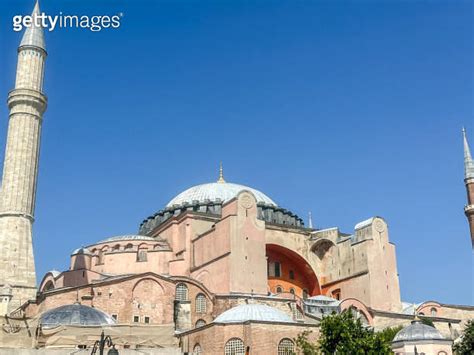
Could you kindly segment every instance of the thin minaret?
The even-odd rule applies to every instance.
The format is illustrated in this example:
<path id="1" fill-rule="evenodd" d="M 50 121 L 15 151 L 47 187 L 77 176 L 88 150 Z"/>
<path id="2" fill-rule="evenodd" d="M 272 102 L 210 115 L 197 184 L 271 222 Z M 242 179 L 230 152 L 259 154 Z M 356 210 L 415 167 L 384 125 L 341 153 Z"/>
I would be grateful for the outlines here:
<path id="1" fill-rule="evenodd" d="M 313 212 L 308 212 L 308 228 L 313 229 L 312 213 Z"/>
<path id="2" fill-rule="evenodd" d="M 46 53 L 43 29 L 35 26 L 35 20 L 25 31 L 18 49 L 18 57 L 15 88 L 9 93 L 7 101 L 10 110 L 0 198 L 0 243 L 1 247 L 0 272 L 0 286 L 9 285 L 13 296 L 6 309 L 13 310 L 24 302 L 35 297 L 36 291 L 36 280 L 32 241 L 32 225 L 34 221 L 34 216 L 42 119 L 47 103 L 47 99 L 43 92 L 43 78 Z M 39 5 L 37 1 L 32 14 L 33 19 L 40 14 Z"/>
<path id="3" fill-rule="evenodd" d="M 469 223 L 472 246 L 474 249 L 474 164 L 467 139 L 465 130 L 463 127 L 462 134 L 463 132 L 464 156 L 464 163 L 465 173 L 464 180 L 467 192 L 467 204 L 464 209 L 467 218 Z"/>

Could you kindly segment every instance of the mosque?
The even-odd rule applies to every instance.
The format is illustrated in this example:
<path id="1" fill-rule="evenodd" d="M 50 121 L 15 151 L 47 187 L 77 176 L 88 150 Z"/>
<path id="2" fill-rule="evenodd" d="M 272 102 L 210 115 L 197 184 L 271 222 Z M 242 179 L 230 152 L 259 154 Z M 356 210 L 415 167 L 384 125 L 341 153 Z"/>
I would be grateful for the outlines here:
<path id="1" fill-rule="evenodd" d="M 42 28 L 28 27 L 19 46 L 16 82 L 7 99 L 10 113 L 0 203 L 0 241 L 2 246 L 0 264 L 0 310 L 3 327 L 0 333 L 0 354 L 35 353 L 47 349 L 53 353 L 88 353 L 103 330 L 121 353 L 176 354 L 291 354 L 295 349 L 294 337 L 309 330 L 311 339 L 318 339 L 320 319 L 333 312 L 350 311 L 367 326 L 378 330 L 397 325 L 408 326 L 395 337 L 394 350 L 397 354 L 413 354 L 413 345 L 427 354 L 451 355 L 451 342 L 459 336 L 464 324 L 474 317 L 474 307 L 444 304 L 434 301 L 415 304 L 401 302 L 395 245 L 390 242 L 388 223 L 379 215 L 357 223 L 352 231 L 344 232 L 338 228 L 318 229 L 305 225 L 300 217 L 261 191 L 226 180 L 221 166 L 216 181 L 194 186 L 180 193 L 139 224 L 137 234 L 112 236 L 72 251 L 69 270 L 46 272 L 37 286 L 33 255 L 32 232 L 42 118 L 48 103 L 43 91 L 44 65 L 47 53 Z M 465 210 L 473 231 L 474 166 L 464 131 L 466 178 L 469 200 Z M 429 318 L 437 328 L 428 327 L 413 319 L 415 314 Z M 33 14 L 41 13 L 37 2 Z"/>

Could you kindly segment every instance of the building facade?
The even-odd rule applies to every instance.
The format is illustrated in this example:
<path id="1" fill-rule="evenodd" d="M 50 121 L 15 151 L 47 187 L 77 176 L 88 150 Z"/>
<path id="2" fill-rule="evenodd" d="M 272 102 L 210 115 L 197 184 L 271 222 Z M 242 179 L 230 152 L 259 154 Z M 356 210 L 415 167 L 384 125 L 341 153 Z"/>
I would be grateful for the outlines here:
<path id="1" fill-rule="evenodd" d="M 367 326 L 380 330 L 390 326 L 409 324 L 415 312 L 431 319 L 444 338 L 455 339 L 464 323 L 474 316 L 474 307 L 449 305 L 431 301 L 416 305 L 401 302 L 395 245 L 390 242 L 388 223 L 381 217 L 375 216 L 356 224 L 350 233 L 341 232 L 337 227 L 321 230 L 305 226 L 301 218 L 257 189 L 225 181 L 221 166 L 217 181 L 194 186 L 180 193 L 162 208 L 142 221 L 136 234 L 110 237 L 71 252 L 69 270 L 47 272 L 42 278 L 37 291 L 31 242 L 42 114 L 47 104 L 42 91 L 45 51 L 42 29 L 32 27 L 26 30 L 18 52 L 17 83 L 9 97 L 10 117 L 0 202 L 0 240 L 3 244 L 0 277 L 2 287 L 0 292 L 3 329 L 0 333 L 0 347 L 10 355 L 21 349 L 54 349 L 68 353 L 73 349 L 88 352 L 102 330 L 111 335 L 114 343 L 125 352 L 147 348 L 149 353 L 176 354 L 288 354 L 295 350 L 295 336 L 308 330 L 312 339 L 317 339 L 321 318 L 333 312 L 351 311 Z M 472 218 L 472 158 L 465 138 L 466 172 L 469 200 L 466 214 Z M 37 3 L 33 13 L 41 12 Z"/>

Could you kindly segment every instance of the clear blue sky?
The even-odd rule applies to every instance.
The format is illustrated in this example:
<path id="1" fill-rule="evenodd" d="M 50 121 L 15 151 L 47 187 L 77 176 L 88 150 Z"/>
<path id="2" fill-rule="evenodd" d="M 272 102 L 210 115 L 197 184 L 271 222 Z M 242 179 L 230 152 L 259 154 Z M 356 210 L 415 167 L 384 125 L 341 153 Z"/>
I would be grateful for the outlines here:
<path id="1" fill-rule="evenodd" d="M 218 161 L 223 160 L 227 180 L 261 189 L 280 204 L 305 218 L 312 211 L 317 228 L 339 226 L 342 231 L 352 233 L 355 223 L 377 214 L 388 220 L 391 241 L 396 244 L 402 299 L 417 302 L 432 299 L 448 303 L 473 304 L 473 261 L 467 222 L 462 210 L 466 200 L 464 184 L 461 127 L 465 124 L 474 147 L 473 77 L 473 7 L 470 1 L 208 1 L 42 0 L 42 9 L 50 14 L 124 15 L 120 29 L 92 33 L 86 30 L 61 29 L 46 34 L 48 53 L 45 89 L 50 103 L 45 115 L 34 236 L 36 262 L 39 280 L 48 269 L 67 269 L 71 250 L 112 235 L 137 232 L 141 220 L 164 206 L 174 195 L 195 184 L 217 180 Z M 30 13 L 33 0 L 0 1 L 0 94 L 5 100 L 14 83 L 16 53 L 21 34 L 12 31 L 12 15 Z M 8 114 L 6 104 L 0 105 L 0 141 L 2 161 Z"/>

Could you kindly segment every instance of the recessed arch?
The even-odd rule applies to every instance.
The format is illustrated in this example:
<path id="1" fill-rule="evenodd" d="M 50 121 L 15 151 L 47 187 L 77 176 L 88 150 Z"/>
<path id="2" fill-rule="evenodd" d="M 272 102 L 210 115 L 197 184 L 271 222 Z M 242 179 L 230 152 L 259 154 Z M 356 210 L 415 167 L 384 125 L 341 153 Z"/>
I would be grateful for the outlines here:
<path id="1" fill-rule="evenodd" d="M 306 290 L 308 296 L 313 296 L 321 294 L 320 284 L 315 272 L 307 260 L 295 251 L 279 245 L 273 244 L 266 244 L 266 254 L 268 262 L 268 285 L 271 293 L 278 293 L 277 287 L 284 290 L 289 290 L 293 289 L 296 296 L 302 298 L 303 296 L 303 290 Z M 273 268 L 275 272 L 272 272 Z"/>

